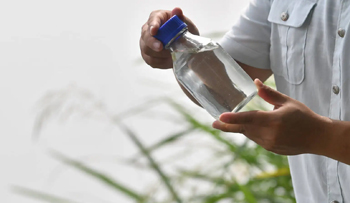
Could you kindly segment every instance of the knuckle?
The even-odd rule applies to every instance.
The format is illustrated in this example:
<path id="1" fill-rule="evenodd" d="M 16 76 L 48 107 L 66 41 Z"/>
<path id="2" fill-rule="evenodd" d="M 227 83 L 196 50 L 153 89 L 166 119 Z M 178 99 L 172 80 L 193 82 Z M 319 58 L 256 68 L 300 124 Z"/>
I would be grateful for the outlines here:
<path id="1" fill-rule="evenodd" d="M 158 14 L 160 10 L 155 10 L 151 12 L 149 17 L 149 21 L 150 20 L 155 17 L 153 16 L 156 16 L 157 12 Z"/>
<path id="2" fill-rule="evenodd" d="M 225 123 L 225 124 L 222 125 L 220 129 L 221 131 L 226 132 L 230 132 L 229 127 L 229 125 Z"/>
<path id="3" fill-rule="evenodd" d="M 161 24 L 165 22 L 166 20 L 170 18 L 170 14 L 171 12 L 167 10 L 156 10 L 152 12 L 150 16 L 149 21 L 151 23 L 155 21 L 159 22 Z"/>
<path id="4" fill-rule="evenodd" d="M 146 55 L 151 56 L 149 57 L 153 57 L 152 54 L 153 56 L 153 52 L 149 47 L 145 46 L 143 49 L 143 53 Z"/>
<path id="5" fill-rule="evenodd" d="M 243 125 L 239 125 L 238 129 L 238 133 L 245 134 L 245 127 Z"/>
<path id="6" fill-rule="evenodd" d="M 156 18 L 160 18 L 160 17 L 162 14 L 163 10 L 156 10 L 152 11 L 149 17 L 149 20 L 152 21 Z"/>
<path id="7" fill-rule="evenodd" d="M 145 24 L 141 27 L 141 35 L 144 36 L 146 35 L 146 33 L 148 26 L 149 25 Z"/>
<path id="8" fill-rule="evenodd" d="M 152 36 L 148 35 L 144 37 L 144 40 L 146 45 L 150 50 L 151 48 L 156 41 L 157 41 L 156 38 L 155 38 Z"/>
<path id="9" fill-rule="evenodd" d="M 266 85 L 265 84 L 262 88 L 269 93 L 271 93 L 275 91 L 270 87 Z"/>
<path id="10" fill-rule="evenodd" d="M 257 111 L 252 111 L 248 113 L 247 113 L 245 117 L 242 118 L 243 122 L 249 124 L 255 124 L 260 125 L 262 120 L 261 117 L 261 112 Z"/>
<path id="11" fill-rule="evenodd" d="M 280 116 L 276 116 L 272 117 L 269 121 L 268 124 L 270 127 L 274 127 L 279 128 L 283 123 L 284 122 L 282 117 Z"/>

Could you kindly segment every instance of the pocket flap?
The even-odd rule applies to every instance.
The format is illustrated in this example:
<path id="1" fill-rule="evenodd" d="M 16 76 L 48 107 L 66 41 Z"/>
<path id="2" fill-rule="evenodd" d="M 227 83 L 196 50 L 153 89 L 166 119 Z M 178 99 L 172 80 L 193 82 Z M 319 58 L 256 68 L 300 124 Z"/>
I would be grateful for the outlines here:
<path id="1" fill-rule="evenodd" d="M 301 27 L 312 9 L 316 4 L 316 2 L 313 2 L 309 0 L 274 0 L 271 6 L 270 12 L 268 17 L 268 21 L 274 23 L 292 27 Z M 284 21 L 282 20 L 282 16 L 284 12 L 288 15 L 288 19 Z"/>

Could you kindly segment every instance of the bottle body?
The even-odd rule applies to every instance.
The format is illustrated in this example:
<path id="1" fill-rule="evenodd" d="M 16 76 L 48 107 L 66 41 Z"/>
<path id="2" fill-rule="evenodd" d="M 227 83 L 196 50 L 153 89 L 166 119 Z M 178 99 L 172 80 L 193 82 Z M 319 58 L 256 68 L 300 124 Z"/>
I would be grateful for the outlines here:
<path id="1" fill-rule="evenodd" d="M 177 79 L 187 90 L 214 118 L 218 119 L 221 114 L 225 112 L 237 112 L 255 96 L 257 92 L 256 88 L 252 80 L 237 63 L 233 60 L 231 56 L 227 54 L 219 44 L 209 39 L 193 35 L 186 31 L 178 36 L 175 40 L 168 44 L 167 48 L 170 49 L 172 56 L 174 73 Z"/>

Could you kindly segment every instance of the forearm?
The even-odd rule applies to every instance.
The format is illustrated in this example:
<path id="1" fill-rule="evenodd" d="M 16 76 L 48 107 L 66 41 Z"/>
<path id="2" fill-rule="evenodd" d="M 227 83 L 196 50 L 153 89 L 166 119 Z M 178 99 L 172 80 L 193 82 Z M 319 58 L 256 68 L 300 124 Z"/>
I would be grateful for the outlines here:
<path id="1" fill-rule="evenodd" d="M 271 70 L 256 68 L 242 63 L 238 61 L 236 61 L 242 68 L 251 78 L 253 80 L 255 80 L 257 78 L 261 81 L 263 82 L 267 80 L 272 74 L 272 72 Z"/>

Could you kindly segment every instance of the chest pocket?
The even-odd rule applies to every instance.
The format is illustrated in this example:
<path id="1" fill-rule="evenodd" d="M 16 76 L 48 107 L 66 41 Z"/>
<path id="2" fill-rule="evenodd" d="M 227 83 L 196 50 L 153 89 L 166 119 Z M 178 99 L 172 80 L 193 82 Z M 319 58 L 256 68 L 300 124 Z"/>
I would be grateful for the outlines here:
<path id="1" fill-rule="evenodd" d="M 312 15 L 312 11 L 316 4 L 315 0 L 274 0 L 271 5 L 268 21 L 271 22 L 271 43 L 270 54 L 271 68 L 275 74 L 282 76 L 291 84 L 301 84 L 304 79 L 305 69 L 305 48 L 307 40 L 307 35 L 308 29 Z"/>

